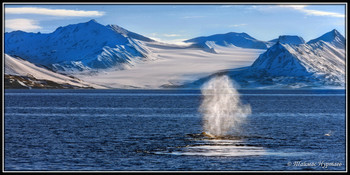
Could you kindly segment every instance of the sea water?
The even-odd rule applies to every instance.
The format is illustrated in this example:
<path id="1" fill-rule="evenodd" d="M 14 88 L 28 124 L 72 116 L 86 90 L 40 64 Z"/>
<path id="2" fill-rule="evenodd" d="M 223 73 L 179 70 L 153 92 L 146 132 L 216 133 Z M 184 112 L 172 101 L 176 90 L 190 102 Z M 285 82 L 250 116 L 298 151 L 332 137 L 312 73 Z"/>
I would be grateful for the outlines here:
<path id="1" fill-rule="evenodd" d="M 5 90 L 4 99 L 4 171 L 82 171 L 86 170 L 105 171 L 288 171 L 345 171 L 346 157 L 346 115 L 345 90 L 239 90 L 241 103 L 251 107 L 251 114 L 245 117 L 245 121 L 240 126 L 240 132 L 230 136 L 218 139 L 208 138 L 199 135 L 204 131 L 202 114 L 198 110 L 204 98 L 199 90 Z"/>

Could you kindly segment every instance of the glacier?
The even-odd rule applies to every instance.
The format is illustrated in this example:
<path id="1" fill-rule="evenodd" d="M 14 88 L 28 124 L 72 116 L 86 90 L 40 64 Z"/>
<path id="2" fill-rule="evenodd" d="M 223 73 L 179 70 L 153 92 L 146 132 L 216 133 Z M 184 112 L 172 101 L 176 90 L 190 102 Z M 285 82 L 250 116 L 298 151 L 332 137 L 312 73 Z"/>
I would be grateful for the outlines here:
<path id="1" fill-rule="evenodd" d="M 160 42 L 127 30 L 117 25 L 102 25 L 93 20 L 84 23 L 74 24 L 57 28 L 54 32 L 46 34 L 17 31 L 4 34 L 5 64 L 5 75 L 28 77 L 22 70 L 27 70 L 28 74 L 35 75 L 33 81 L 44 79 L 62 83 L 61 80 L 51 78 L 65 74 L 64 78 L 73 77 L 82 81 L 87 87 L 100 88 L 143 88 L 147 89 L 170 88 L 198 88 L 210 77 L 220 74 L 227 74 L 239 84 L 241 88 L 270 88 L 337 87 L 344 88 L 346 80 L 345 71 L 346 67 L 345 48 L 345 39 L 336 29 L 306 43 L 302 37 L 294 35 L 281 35 L 276 39 L 268 41 L 261 41 L 254 38 L 245 33 L 230 33 L 199 37 L 184 41 L 188 45 L 179 45 Z M 41 77 L 45 74 L 52 75 L 58 73 L 51 77 Z M 15 65 L 14 69 L 10 69 L 11 64 Z M 22 65 L 26 65 L 27 69 L 22 69 Z M 21 75 L 13 73 L 22 71 Z M 38 74 L 37 69 L 44 73 Z"/>

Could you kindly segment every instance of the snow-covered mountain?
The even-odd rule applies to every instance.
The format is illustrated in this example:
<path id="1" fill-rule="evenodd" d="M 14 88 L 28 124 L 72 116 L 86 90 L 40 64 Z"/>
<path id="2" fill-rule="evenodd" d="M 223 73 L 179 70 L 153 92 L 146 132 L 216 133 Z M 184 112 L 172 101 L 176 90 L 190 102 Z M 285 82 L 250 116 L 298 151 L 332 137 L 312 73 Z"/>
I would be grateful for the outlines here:
<path id="1" fill-rule="evenodd" d="M 335 29 L 315 39 L 309 41 L 307 44 L 312 44 L 316 43 L 320 41 L 323 41 L 329 43 L 334 46 L 338 48 L 345 49 L 345 40 L 344 36 L 343 36 Z"/>
<path id="2" fill-rule="evenodd" d="M 269 41 L 270 43 L 274 43 L 274 44 L 278 42 L 282 44 L 291 44 L 296 45 L 301 44 L 305 44 L 305 42 L 303 38 L 299 36 L 293 35 L 282 35 L 280 36 L 279 37 L 279 38 Z"/>
<path id="3" fill-rule="evenodd" d="M 346 64 L 345 63 L 345 39 L 337 30 L 333 30 L 324 35 L 305 44 L 282 44 L 282 42 L 278 42 L 263 53 L 257 58 L 251 66 L 244 67 L 221 71 L 193 82 L 184 85 L 183 87 L 190 87 L 192 88 L 200 86 L 214 76 L 225 74 L 229 75 L 233 79 L 243 88 L 290 88 L 313 87 L 331 87 L 344 88 L 346 80 L 345 75 Z"/>
<path id="4" fill-rule="evenodd" d="M 37 66 L 25 60 L 18 58 L 12 57 L 6 54 L 5 53 L 4 60 L 5 84 L 5 88 L 104 88 L 104 87 L 97 85 L 85 82 L 74 77 L 61 74 L 53 72 L 45 68 Z"/>
<path id="5" fill-rule="evenodd" d="M 208 36 L 199 37 L 183 41 L 189 43 L 193 43 L 196 45 L 201 46 L 205 48 L 213 48 L 212 45 L 215 44 L 221 46 L 234 46 L 243 48 L 262 49 L 266 49 L 270 46 L 268 42 L 258 40 L 252 37 L 245 33 L 239 33 L 232 32 L 224 34 L 219 34 Z"/>
<path id="6" fill-rule="evenodd" d="M 344 50 L 345 43 L 345 39 L 337 30 L 333 30 L 316 39 L 310 41 L 306 44 L 300 44 L 296 45 L 292 44 L 283 44 L 279 42 L 270 48 L 264 53 L 260 55 L 250 68 L 250 72 L 255 72 L 265 76 L 280 82 L 278 83 L 283 83 L 284 79 L 283 77 L 287 77 L 289 82 L 295 77 L 295 82 L 302 81 L 313 83 L 317 83 L 321 85 L 340 86 L 345 86 L 345 48 Z"/>
<path id="7" fill-rule="evenodd" d="M 53 32 L 48 34 L 34 33 L 30 33 L 19 31 L 5 33 L 5 53 L 15 56 L 18 56 L 33 63 L 46 66 L 54 70 L 62 71 L 77 70 L 83 70 L 105 68 L 117 66 L 121 68 L 128 65 L 132 65 L 136 61 L 143 59 L 147 56 L 147 51 L 139 40 L 144 41 L 153 41 L 153 40 L 138 34 L 131 32 L 116 25 L 110 25 L 104 26 L 98 23 L 94 20 L 91 20 L 85 23 L 74 24 L 58 28 Z"/>
<path id="8" fill-rule="evenodd" d="M 110 25 L 106 26 L 108 27 L 120 34 L 124 36 L 125 37 L 127 37 L 143 41 L 149 42 L 153 42 L 155 41 L 151 39 L 142 35 L 129 31 L 117 25 Z"/>
<path id="9" fill-rule="evenodd" d="M 309 87 L 332 86 L 345 87 L 345 39 L 338 31 L 334 30 L 306 43 L 300 36 L 281 35 L 278 39 L 266 42 L 257 40 L 245 33 L 233 33 L 221 34 L 187 40 L 188 46 L 173 45 L 154 41 L 148 38 L 115 25 L 104 26 L 93 20 L 85 23 L 74 24 L 59 28 L 50 34 L 32 33 L 17 31 L 5 33 L 5 78 L 8 83 L 18 82 L 16 86 L 22 86 L 45 87 L 48 83 L 57 88 L 74 87 L 117 88 L 154 88 L 177 87 L 197 87 L 208 78 L 215 75 L 224 73 L 229 75 L 243 87 L 253 88 L 258 87 Z M 122 69 L 130 65 L 131 69 Z M 57 71 L 65 74 L 58 74 Z"/>

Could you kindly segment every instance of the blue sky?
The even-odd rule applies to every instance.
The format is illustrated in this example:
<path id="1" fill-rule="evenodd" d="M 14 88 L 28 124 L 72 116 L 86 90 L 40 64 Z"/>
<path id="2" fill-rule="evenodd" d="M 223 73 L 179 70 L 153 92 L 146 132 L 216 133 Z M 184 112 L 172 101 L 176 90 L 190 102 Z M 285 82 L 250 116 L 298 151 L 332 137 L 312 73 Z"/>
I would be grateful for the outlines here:
<path id="1" fill-rule="evenodd" d="M 89 21 L 90 19 L 94 19 L 98 22 L 104 25 L 111 24 L 116 24 L 126 29 L 158 40 L 175 43 L 183 40 L 201 36 L 232 32 L 245 32 L 257 39 L 267 41 L 276 38 L 280 35 L 298 35 L 302 37 L 307 41 L 315 38 L 333 29 L 336 29 L 345 36 L 345 4 L 274 4 L 176 4 L 98 4 L 61 4 L 57 5 L 33 4 L 10 4 L 8 3 L 4 5 L 5 17 L 5 31 L 8 32 L 16 30 L 21 30 L 29 32 L 34 32 L 49 33 L 61 26 Z"/>

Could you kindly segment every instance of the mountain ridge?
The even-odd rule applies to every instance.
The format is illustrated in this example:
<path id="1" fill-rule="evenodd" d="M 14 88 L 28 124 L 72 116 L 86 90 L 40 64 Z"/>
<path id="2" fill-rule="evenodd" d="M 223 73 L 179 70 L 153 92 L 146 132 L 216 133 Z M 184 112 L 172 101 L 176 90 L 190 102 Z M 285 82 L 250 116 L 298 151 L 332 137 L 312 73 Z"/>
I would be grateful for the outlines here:
<path id="1" fill-rule="evenodd" d="M 272 40 L 271 40 L 268 42 L 274 43 L 281 42 L 279 43 L 286 44 L 292 44 L 296 45 L 301 44 L 305 44 L 305 42 L 303 38 L 299 36 L 295 35 L 283 35 L 279 36 L 279 38 Z"/>
<path id="2" fill-rule="evenodd" d="M 113 67 L 118 65 L 122 68 L 126 65 L 133 65 L 133 61 L 141 60 L 147 57 L 147 50 L 138 42 L 136 38 L 130 38 L 134 37 L 152 42 L 153 40 L 150 39 L 129 31 L 118 26 L 119 31 L 123 31 L 123 33 L 119 33 L 115 28 L 108 26 L 104 26 L 98 23 L 94 20 L 89 21 L 84 23 L 72 24 L 62 27 L 57 28 L 54 32 L 48 34 L 34 33 L 30 33 L 19 31 L 5 33 L 5 53 L 18 56 L 36 64 L 41 64 L 58 71 L 77 70 L 83 71 L 83 70 L 107 68 Z"/>
<path id="3" fill-rule="evenodd" d="M 338 40 L 343 36 L 336 36 L 329 40 L 325 41 L 321 39 L 322 37 L 317 38 L 305 44 L 284 44 L 278 42 L 269 48 L 256 59 L 251 66 L 230 70 L 224 70 L 190 83 L 185 84 L 183 87 L 198 87 L 200 86 L 214 76 L 226 74 L 236 81 L 241 88 L 300 88 L 335 87 L 340 87 L 344 88 L 346 80 L 345 75 L 345 49 L 337 46 L 345 45 L 345 40 Z"/>
<path id="4" fill-rule="evenodd" d="M 262 84 L 287 84 L 299 81 L 308 84 L 329 85 L 344 86 L 345 78 L 345 38 L 335 29 L 305 43 L 302 37 L 294 35 L 282 35 L 277 39 L 266 42 L 257 40 L 246 33 L 231 32 L 224 34 L 218 34 L 205 37 L 198 37 L 185 41 L 194 43 L 188 47 L 174 46 L 170 47 L 149 38 L 127 30 L 117 25 L 101 25 L 95 19 L 84 23 L 72 24 L 58 28 L 53 32 L 48 34 L 34 33 L 29 33 L 21 31 L 15 31 L 5 34 L 5 53 L 15 57 L 19 57 L 32 63 L 59 72 L 75 76 L 79 74 L 80 78 L 86 77 L 90 78 L 98 74 L 110 74 L 109 70 L 117 70 L 113 74 L 140 64 L 148 65 L 147 60 L 157 60 L 164 61 L 169 58 L 179 60 L 166 52 L 193 60 L 182 60 L 187 63 L 191 62 L 196 64 L 196 61 L 205 60 L 214 57 L 226 61 L 232 56 L 227 53 L 234 53 L 231 58 L 240 60 L 232 66 L 236 69 L 235 65 L 248 66 L 244 70 L 236 71 L 227 71 L 232 77 L 245 86 L 251 86 L 253 81 Z M 180 87 L 181 79 L 175 78 L 176 74 L 170 74 L 173 76 L 167 79 L 170 83 L 162 83 Z M 251 66 L 242 64 L 245 60 L 241 60 L 242 56 L 249 58 Z M 197 75 L 186 74 L 187 78 L 201 74 L 200 72 L 196 72 Z M 117 85 L 121 87 L 126 87 L 116 81 L 113 85 Z M 140 87 L 156 87 L 154 82 L 151 86 L 146 85 Z M 145 71 L 143 77 L 151 74 Z M 210 70 L 223 72 L 215 68 Z M 134 85 L 132 81 L 123 81 Z M 249 56 L 248 52 L 255 56 Z M 138 74 L 133 70 L 134 75 Z M 226 56 L 221 58 L 222 54 Z"/>
<path id="5" fill-rule="evenodd" d="M 267 49 L 268 47 L 268 42 L 258 40 L 243 32 L 242 33 L 231 32 L 223 34 L 218 34 L 207 36 L 198 37 L 183 41 L 189 43 L 193 43 L 197 45 L 205 45 L 206 42 L 213 42 L 218 45 L 222 46 L 226 46 L 233 45 L 237 47 L 247 48 L 262 49 Z"/>
<path id="6" fill-rule="evenodd" d="M 307 44 L 311 44 L 316 43 L 321 40 L 326 42 L 330 43 L 336 47 L 341 48 L 345 48 L 345 40 L 344 36 L 343 36 L 335 29 L 334 29 L 329 32 L 328 32 L 317 38 L 311 40 L 307 42 Z"/>

